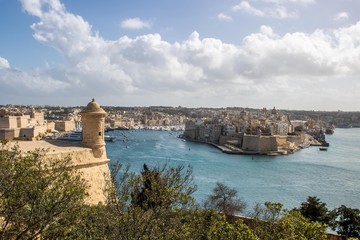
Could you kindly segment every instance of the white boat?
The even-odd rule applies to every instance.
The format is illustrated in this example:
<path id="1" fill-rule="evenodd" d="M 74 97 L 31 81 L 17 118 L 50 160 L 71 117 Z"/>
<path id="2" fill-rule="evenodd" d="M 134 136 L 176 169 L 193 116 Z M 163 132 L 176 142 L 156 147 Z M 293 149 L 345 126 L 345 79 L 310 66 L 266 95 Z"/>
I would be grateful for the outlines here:
<path id="1" fill-rule="evenodd" d="M 58 137 L 57 136 L 57 140 L 74 141 L 82 141 L 82 130 L 74 130 L 76 131 L 66 132 L 64 133 Z M 105 135 L 104 138 L 104 140 L 109 142 L 113 142 L 117 139 L 116 138 L 115 136 Z"/>
<path id="2" fill-rule="evenodd" d="M 105 135 L 104 138 L 104 140 L 108 142 L 112 142 L 116 141 L 116 137 L 115 136 Z"/>
<path id="3" fill-rule="evenodd" d="M 82 131 L 80 130 L 74 130 L 76 131 L 66 132 L 62 134 L 58 137 L 57 136 L 57 140 L 75 141 L 82 141 Z"/>

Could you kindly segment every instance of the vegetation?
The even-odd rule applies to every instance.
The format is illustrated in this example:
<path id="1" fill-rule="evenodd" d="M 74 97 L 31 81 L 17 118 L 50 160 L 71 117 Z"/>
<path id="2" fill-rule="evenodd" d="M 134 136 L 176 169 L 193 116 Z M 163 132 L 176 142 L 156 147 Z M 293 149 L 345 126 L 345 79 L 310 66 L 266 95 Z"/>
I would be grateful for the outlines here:
<path id="1" fill-rule="evenodd" d="M 358 209 L 349 208 L 343 205 L 333 210 L 332 213 L 335 217 L 335 218 L 332 223 L 333 229 L 338 231 L 336 232 L 347 237 L 349 237 L 360 238 L 360 210 Z"/>
<path id="2" fill-rule="evenodd" d="M 301 203 L 301 205 L 299 209 L 298 209 L 303 216 L 311 220 L 311 221 L 318 222 L 325 224 L 329 224 L 331 217 L 325 203 L 321 202 L 320 199 L 315 196 L 309 196 L 306 202 Z"/>
<path id="3" fill-rule="evenodd" d="M 47 151 L 41 150 L 37 150 L 25 154 L 19 150 L 18 146 L 9 149 L 5 143 L 2 143 L 0 153 L 0 239 L 33 239 L 42 236 L 60 236 L 70 229 L 71 227 L 78 219 L 77 213 L 81 210 L 86 193 L 86 186 L 79 173 L 70 167 L 70 158 L 52 160 L 47 162 L 44 157 Z"/>
<path id="4" fill-rule="evenodd" d="M 205 203 L 205 207 L 209 207 L 214 209 L 221 213 L 225 214 L 225 215 L 228 219 L 235 215 L 244 211 L 246 207 L 246 203 L 237 197 L 237 190 L 229 187 L 225 185 L 222 183 L 217 182 L 215 187 L 213 190 L 212 194 L 210 195 Z"/>
<path id="5" fill-rule="evenodd" d="M 301 215 L 300 211 L 294 210 L 290 211 L 283 209 L 283 205 L 280 203 L 265 202 L 264 206 L 257 204 L 254 209 L 254 220 L 249 224 L 254 233 L 261 239 L 273 240 L 282 239 L 327 239 L 326 230 L 326 225 L 321 224 L 312 222 L 308 219 Z"/>
<path id="6" fill-rule="evenodd" d="M 321 223 L 326 224 L 329 226 L 339 234 L 347 237 L 351 237 L 360 238 L 360 210 L 358 209 L 349 208 L 343 205 L 331 211 L 328 210 L 325 203 L 321 202 L 320 199 L 314 196 L 313 197 L 309 196 L 306 202 L 303 202 L 300 207 L 299 210 L 302 215 L 312 221 Z"/>
<path id="7" fill-rule="evenodd" d="M 150 168 L 145 164 L 140 174 L 131 173 L 128 167 L 123 169 L 120 164 L 112 165 L 111 174 L 106 191 L 108 200 L 104 205 L 90 206 L 85 204 L 86 192 L 86 185 L 77 171 L 70 166 L 70 158 L 60 159 L 46 159 L 44 149 L 26 153 L 20 151 L 17 146 L 10 149 L 4 143 L 0 150 L 0 239 L 165 239 L 298 239 L 326 239 L 326 226 L 323 222 L 328 220 L 342 234 L 349 237 L 359 237 L 359 210 L 342 206 L 330 212 L 326 210 L 326 205 L 315 197 L 311 197 L 296 210 L 286 210 L 281 203 L 266 202 L 255 206 L 251 219 L 233 216 L 245 209 L 245 203 L 238 198 L 237 191 L 221 183 L 217 183 L 207 202 L 207 209 L 197 205 L 191 194 L 197 189 L 193 182 L 192 169 L 181 165 L 176 167 L 166 166 Z"/>

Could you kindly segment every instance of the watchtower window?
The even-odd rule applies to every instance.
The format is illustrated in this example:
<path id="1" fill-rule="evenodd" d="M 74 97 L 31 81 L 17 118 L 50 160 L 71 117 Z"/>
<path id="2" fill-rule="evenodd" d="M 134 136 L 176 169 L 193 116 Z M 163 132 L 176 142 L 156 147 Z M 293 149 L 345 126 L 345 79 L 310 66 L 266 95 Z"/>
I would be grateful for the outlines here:
<path id="1" fill-rule="evenodd" d="M 98 135 L 101 136 L 102 135 L 100 131 Z"/>

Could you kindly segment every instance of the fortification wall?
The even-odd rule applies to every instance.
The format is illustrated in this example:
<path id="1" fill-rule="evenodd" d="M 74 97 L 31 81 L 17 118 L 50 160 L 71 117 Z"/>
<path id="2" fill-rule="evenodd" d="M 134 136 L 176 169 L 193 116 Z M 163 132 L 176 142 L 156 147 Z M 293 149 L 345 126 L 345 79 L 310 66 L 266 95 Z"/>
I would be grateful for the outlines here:
<path id="1" fill-rule="evenodd" d="M 47 149 L 48 151 L 45 158 L 49 160 L 70 157 L 72 166 L 80 171 L 84 179 L 88 184 L 88 198 L 86 199 L 86 203 L 91 204 L 97 204 L 100 202 L 105 203 L 106 199 L 104 192 L 106 181 L 110 176 L 110 171 L 108 165 L 109 160 L 107 159 L 106 152 L 100 157 L 95 157 L 92 149 L 85 147 L 80 143 L 76 143 L 57 141 L 20 141 L 16 142 L 10 142 L 10 148 L 17 143 L 23 152 L 32 151 L 36 149 Z"/>
<path id="2" fill-rule="evenodd" d="M 303 136 L 288 136 L 287 139 L 287 141 L 291 142 L 298 146 L 299 145 L 301 145 L 304 141 Z"/>
<path id="3" fill-rule="evenodd" d="M 72 165 L 81 172 L 82 176 L 89 186 L 88 191 L 89 195 L 86 200 L 86 203 L 91 204 L 105 203 L 106 199 L 104 192 L 106 185 L 107 179 L 110 179 L 110 171 L 108 165 L 108 161 L 109 161 L 106 157 L 106 152 L 102 158 L 95 158 L 92 149 L 88 148 L 82 148 L 74 150 L 70 151 L 51 153 L 51 150 L 47 155 L 47 159 L 56 158 L 64 158 L 70 156 L 72 161 Z"/>
<path id="4" fill-rule="evenodd" d="M 253 151 L 257 153 L 264 154 L 265 154 L 272 151 L 276 151 L 278 150 L 278 146 L 277 141 L 275 136 L 266 136 L 248 135 L 244 135 L 242 149 L 246 151 Z"/>
<path id="5" fill-rule="evenodd" d="M 277 141 L 275 136 L 260 136 L 259 149 L 259 153 L 261 154 L 265 154 L 272 151 L 277 151 L 278 149 Z"/>
<path id="6" fill-rule="evenodd" d="M 30 115 L 24 115 L 22 116 L 17 116 L 17 128 L 24 128 L 28 127 L 29 123 Z"/>
<path id="7" fill-rule="evenodd" d="M 0 128 L 17 128 L 17 117 L 15 116 L 7 116 L 0 118 Z"/>
<path id="8" fill-rule="evenodd" d="M 242 133 L 236 133 L 234 134 L 233 134 L 226 136 L 221 135 L 219 141 L 219 145 L 223 145 L 222 146 L 226 144 L 230 141 L 233 143 L 237 143 L 235 145 L 239 147 L 241 147 L 241 145 L 243 138 L 244 134 Z"/>
<path id="9" fill-rule="evenodd" d="M 255 135 L 244 135 L 243 142 L 243 144 L 242 149 L 248 151 L 260 152 L 259 151 L 259 137 Z"/>
<path id="10" fill-rule="evenodd" d="M 287 136 L 282 136 L 278 135 L 277 137 L 276 135 L 276 140 L 278 145 L 281 146 L 285 145 L 287 141 L 288 136 L 287 138 Z"/>

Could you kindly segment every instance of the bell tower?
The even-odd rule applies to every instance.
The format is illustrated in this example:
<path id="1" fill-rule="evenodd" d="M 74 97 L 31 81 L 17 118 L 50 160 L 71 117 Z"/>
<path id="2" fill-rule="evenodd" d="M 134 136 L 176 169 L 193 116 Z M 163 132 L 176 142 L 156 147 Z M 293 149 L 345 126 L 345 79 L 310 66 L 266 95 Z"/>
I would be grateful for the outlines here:
<path id="1" fill-rule="evenodd" d="M 104 137 L 104 125 L 106 113 L 94 99 L 88 103 L 85 109 L 83 109 L 80 113 L 82 120 L 82 142 L 84 145 L 93 149 L 94 156 L 97 158 L 106 158 L 105 144 Z"/>

